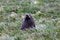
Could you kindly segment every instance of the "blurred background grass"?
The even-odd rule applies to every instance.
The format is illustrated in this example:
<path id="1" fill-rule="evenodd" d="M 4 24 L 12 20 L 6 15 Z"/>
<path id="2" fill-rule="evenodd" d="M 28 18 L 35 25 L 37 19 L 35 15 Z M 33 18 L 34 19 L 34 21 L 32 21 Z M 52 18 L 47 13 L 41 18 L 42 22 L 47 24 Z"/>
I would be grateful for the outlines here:
<path id="1" fill-rule="evenodd" d="M 0 40 L 60 40 L 60 0 L 0 0 Z M 27 29 L 26 31 L 22 31 L 20 30 L 23 18 L 26 13 L 31 14 L 34 18 L 36 25 L 36 27 L 31 29 Z"/>

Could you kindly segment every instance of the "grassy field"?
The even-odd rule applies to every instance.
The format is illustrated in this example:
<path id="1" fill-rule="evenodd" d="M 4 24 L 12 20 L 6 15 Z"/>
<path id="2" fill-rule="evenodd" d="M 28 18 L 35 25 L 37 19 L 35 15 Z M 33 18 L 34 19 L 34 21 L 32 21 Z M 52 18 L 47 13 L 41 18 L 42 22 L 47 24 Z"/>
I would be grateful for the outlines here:
<path id="1" fill-rule="evenodd" d="M 60 40 L 60 0 L 0 0 L 0 40 Z M 34 18 L 36 26 L 35 28 L 27 29 L 25 30 L 27 31 L 24 31 L 20 30 L 23 18 L 26 13 L 29 14 L 31 14 Z"/>

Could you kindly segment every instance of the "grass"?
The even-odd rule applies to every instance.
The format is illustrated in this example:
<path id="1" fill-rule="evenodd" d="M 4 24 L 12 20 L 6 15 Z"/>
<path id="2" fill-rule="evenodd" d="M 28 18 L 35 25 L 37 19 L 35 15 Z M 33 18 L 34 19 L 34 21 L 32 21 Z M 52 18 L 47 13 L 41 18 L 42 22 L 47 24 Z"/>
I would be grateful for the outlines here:
<path id="1" fill-rule="evenodd" d="M 60 0 L 33 0 L 35 1 L 31 0 L 0 0 L 0 40 L 60 40 Z M 24 31 L 20 30 L 23 18 L 26 13 L 31 14 L 34 18 L 36 26 L 35 28 L 30 29 L 26 29 L 26 31 Z"/>

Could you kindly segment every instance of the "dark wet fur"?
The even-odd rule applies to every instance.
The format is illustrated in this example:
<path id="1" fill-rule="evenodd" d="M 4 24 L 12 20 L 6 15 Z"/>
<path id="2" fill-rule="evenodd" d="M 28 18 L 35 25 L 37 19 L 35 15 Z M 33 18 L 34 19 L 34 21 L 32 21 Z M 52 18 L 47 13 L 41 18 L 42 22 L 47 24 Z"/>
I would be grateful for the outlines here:
<path id="1" fill-rule="evenodd" d="M 25 30 L 27 27 L 27 29 L 35 27 L 35 23 L 34 20 L 30 14 L 26 14 L 24 20 L 22 24 L 21 30 Z"/>

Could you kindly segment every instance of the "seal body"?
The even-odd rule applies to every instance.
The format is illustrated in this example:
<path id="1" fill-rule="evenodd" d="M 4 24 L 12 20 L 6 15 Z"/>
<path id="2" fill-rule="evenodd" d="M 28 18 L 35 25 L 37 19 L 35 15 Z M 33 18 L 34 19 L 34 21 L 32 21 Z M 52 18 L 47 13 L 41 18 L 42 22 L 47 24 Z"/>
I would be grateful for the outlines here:
<path id="1" fill-rule="evenodd" d="M 35 27 L 35 23 L 33 17 L 32 18 L 31 14 L 26 14 L 24 20 L 22 24 L 21 30 L 23 30 Z"/>

